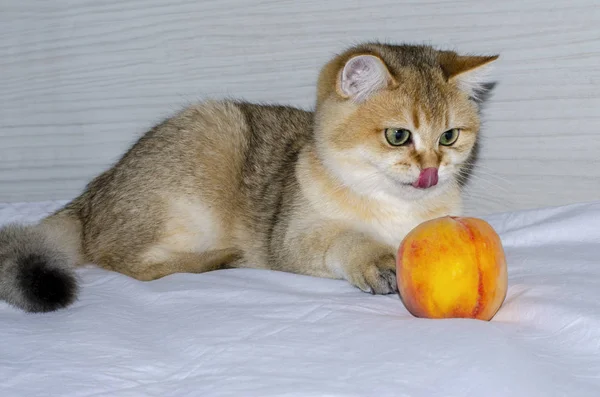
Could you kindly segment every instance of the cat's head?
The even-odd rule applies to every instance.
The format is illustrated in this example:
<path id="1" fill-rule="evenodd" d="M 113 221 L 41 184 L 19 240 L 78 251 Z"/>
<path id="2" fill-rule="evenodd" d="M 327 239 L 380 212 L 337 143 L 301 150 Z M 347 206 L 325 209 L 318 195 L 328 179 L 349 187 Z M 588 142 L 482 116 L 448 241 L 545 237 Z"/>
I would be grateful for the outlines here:
<path id="1" fill-rule="evenodd" d="M 316 116 L 316 134 L 317 150 L 324 164 L 341 182 L 359 193 L 368 195 L 385 193 L 410 199 L 417 199 L 429 194 L 441 193 L 447 187 L 457 183 L 474 148 L 480 126 L 478 97 L 486 87 L 482 78 L 488 66 L 498 56 L 461 56 L 451 51 L 439 51 L 427 46 L 396 46 L 377 44 L 367 44 L 352 48 L 334 59 L 324 67 L 319 77 Z"/>

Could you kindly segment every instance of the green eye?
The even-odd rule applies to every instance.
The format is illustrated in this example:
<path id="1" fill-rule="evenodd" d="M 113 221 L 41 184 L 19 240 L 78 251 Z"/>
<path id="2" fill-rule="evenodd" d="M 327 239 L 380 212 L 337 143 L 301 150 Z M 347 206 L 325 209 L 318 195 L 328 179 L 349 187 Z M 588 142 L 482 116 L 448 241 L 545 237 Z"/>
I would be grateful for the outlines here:
<path id="1" fill-rule="evenodd" d="M 454 144 L 457 140 L 459 136 L 459 131 L 461 130 L 454 128 L 456 129 L 452 129 L 445 132 L 440 136 L 439 143 L 444 146 L 450 146 Z"/>
<path id="2" fill-rule="evenodd" d="M 403 129 L 392 128 L 388 128 L 384 130 L 386 139 L 390 145 L 395 146 L 401 146 L 406 144 L 410 142 L 411 133 L 409 130 Z"/>

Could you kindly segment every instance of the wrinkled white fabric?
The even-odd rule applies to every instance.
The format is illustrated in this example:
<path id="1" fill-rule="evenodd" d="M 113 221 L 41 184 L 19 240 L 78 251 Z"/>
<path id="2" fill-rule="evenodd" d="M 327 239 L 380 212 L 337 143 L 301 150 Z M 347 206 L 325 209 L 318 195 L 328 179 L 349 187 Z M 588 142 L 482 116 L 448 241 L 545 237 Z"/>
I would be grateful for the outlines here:
<path id="1" fill-rule="evenodd" d="M 151 282 L 140 282 L 124 276 L 95 268 L 80 269 L 82 296 L 69 310 L 37 315 L 26 314 L 0 302 L 0 396 L 161 396 L 264 396 L 487 396 L 600 396 L 600 202 L 495 215 L 486 218 L 502 236 L 509 266 L 509 291 L 503 306 L 493 321 L 416 319 L 408 313 L 397 296 L 370 296 L 344 282 L 262 270 L 237 269 L 200 274 L 178 274 Z M 31 221 L 58 207 L 58 203 L 0 205 L 0 222 Z"/>

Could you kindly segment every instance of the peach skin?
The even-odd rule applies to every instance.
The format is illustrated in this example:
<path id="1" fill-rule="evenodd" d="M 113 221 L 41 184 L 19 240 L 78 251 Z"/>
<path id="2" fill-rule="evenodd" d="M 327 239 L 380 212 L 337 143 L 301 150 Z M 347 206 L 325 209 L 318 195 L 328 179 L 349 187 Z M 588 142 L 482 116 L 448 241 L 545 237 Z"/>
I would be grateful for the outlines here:
<path id="1" fill-rule="evenodd" d="M 403 240 L 398 250 L 397 263 L 397 279 L 400 296 L 404 304 L 411 314 L 417 317 L 432 318 L 470 318 L 489 320 L 495 315 L 504 301 L 507 290 L 507 271 L 504 251 L 499 236 L 491 226 L 483 220 L 476 218 L 446 216 L 424 222 L 413 229 Z"/>

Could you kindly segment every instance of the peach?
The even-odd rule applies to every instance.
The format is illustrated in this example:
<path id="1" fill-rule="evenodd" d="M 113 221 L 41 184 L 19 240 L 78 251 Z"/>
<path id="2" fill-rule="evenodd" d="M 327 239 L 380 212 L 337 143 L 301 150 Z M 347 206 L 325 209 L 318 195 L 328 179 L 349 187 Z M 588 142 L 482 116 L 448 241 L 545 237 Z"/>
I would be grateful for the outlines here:
<path id="1" fill-rule="evenodd" d="M 507 289 L 507 271 L 504 251 L 499 236 L 491 226 L 483 220 L 476 218 L 446 216 L 424 222 L 409 232 L 400 245 L 397 258 L 397 279 L 400 296 L 404 304 L 411 314 L 417 317 L 434 318 L 472 318 L 484 320 L 490 320 L 500 308 L 505 298 Z"/>

